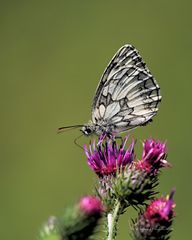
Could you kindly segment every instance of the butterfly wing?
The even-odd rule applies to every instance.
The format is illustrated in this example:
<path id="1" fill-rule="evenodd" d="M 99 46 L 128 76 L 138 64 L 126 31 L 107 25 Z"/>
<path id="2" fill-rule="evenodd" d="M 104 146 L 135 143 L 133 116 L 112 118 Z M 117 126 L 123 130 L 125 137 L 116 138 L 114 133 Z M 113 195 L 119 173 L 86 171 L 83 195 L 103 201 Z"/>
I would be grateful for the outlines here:
<path id="1" fill-rule="evenodd" d="M 160 88 L 136 49 L 131 45 L 126 45 L 119 49 L 107 67 L 102 76 L 93 101 L 92 112 L 92 120 L 94 124 L 104 121 L 109 125 L 115 126 L 114 127 L 115 132 L 121 132 L 139 126 L 144 125 L 158 112 L 158 104 L 161 99 L 160 92 Z"/>

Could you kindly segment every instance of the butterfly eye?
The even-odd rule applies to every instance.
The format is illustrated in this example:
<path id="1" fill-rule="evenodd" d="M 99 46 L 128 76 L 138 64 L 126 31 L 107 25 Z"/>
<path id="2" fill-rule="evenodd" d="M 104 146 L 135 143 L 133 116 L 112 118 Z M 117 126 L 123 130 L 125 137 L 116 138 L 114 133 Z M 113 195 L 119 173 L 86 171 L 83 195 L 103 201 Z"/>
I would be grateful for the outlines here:
<path id="1" fill-rule="evenodd" d="M 85 135 L 89 135 L 93 132 L 91 128 L 88 126 L 83 126 L 81 130 Z"/>
<path id="2" fill-rule="evenodd" d="M 89 128 L 88 128 L 85 130 L 87 134 L 89 134 L 93 131 Z"/>

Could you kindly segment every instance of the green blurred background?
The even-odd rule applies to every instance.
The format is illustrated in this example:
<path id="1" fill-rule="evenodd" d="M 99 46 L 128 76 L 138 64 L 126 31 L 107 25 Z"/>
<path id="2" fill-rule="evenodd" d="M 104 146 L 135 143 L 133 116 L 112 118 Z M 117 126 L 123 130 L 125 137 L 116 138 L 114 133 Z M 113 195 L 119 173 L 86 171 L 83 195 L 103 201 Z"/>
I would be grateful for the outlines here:
<path id="1" fill-rule="evenodd" d="M 49 215 L 57 215 L 68 205 L 78 200 L 83 194 L 92 193 L 95 177 L 86 165 L 86 161 L 83 151 L 73 144 L 73 140 L 80 134 L 77 130 L 58 135 L 55 130 L 61 126 L 65 125 L 86 123 L 90 118 L 91 102 L 100 77 L 110 59 L 120 46 L 126 43 L 133 44 L 138 48 L 161 87 L 163 99 L 159 113 L 152 124 L 132 131 L 131 135 L 142 140 L 151 136 L 168 141 L 169 159 L 174 168 L 164 170 L 161 176 L 160 192 L 167 194 L 173 186 L 176 186 L 177 218 L 173 227 L 172 239 L 188 238 L 191 225 L 191 209 L 192 195 L 190 182 L 192 165 L 191 156 L 191 93 L 192 81 L 190 71 L 192 53 L 191 49 L 192 35 L 191 28 L 192 22 L 191 11 L 192 5 L 190 1 L 166 0 L 156 1 L 152 0 L 140 1 L 116 0 L 95 1 L 85 0 L 79 1 L 49 0 L 9 1 L 0 1 L 0 60 L 1 64 L 0 77 L 0 110 L 1 118 L 0 127 L 1 136 L 0 144 L 1 148 L 0 169 L 0 239 L 12 240 L 10 239 L 29 240 L 34 239 L 42 222 L 46 220 Z M 130 213 L 121 219 L 119 239 L 128 239 L 128 221 Z M 88 138 L 81 138 L 80 143 L 88 142 Z M 139 139 L 138 144 L 138 151 L 141 152 L 141 144 Z"/>

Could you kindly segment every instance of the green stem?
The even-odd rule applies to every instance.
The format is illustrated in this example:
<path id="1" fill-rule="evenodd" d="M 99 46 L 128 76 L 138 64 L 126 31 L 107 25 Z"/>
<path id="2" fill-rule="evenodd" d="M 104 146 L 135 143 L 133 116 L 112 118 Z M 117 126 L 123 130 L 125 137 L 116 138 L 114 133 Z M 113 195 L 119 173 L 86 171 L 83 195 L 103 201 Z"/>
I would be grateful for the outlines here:
<path id="1" fill-rule="evenodd" d="M 119 214 L 120 203 L 118 200 L 114 209 L 113 213 L 108 213 L 107 217 L 108 225 L 108 235 L 107 240 L 114 240 L 116 239 L 117 231 L 117 225 Z"/>

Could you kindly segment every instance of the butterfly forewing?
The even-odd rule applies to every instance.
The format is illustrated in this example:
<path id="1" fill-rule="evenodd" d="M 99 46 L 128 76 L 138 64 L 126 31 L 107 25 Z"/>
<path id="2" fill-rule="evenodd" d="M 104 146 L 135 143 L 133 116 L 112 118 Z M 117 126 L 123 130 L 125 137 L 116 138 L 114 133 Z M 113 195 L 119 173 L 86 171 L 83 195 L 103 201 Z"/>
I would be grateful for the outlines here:
<path id="1" fill-rule="evenodd" d="M 130 45 L 126 45 L 119 49 L 107 67 L 101 79 L 96 91 L 96 94 L 93 101 L 92 112 L 92 120 L 94 124 L 104 122 L 108 125 L 113 126 L 115 132 L 121 132 L 145 124 L 155 115 L 158 110 L 158 104 L 161 99 L 159 86 L 144 62 L 136 49 Z"/>

